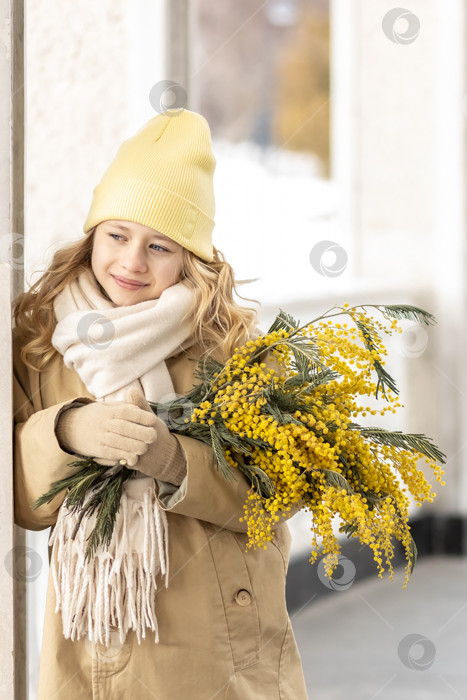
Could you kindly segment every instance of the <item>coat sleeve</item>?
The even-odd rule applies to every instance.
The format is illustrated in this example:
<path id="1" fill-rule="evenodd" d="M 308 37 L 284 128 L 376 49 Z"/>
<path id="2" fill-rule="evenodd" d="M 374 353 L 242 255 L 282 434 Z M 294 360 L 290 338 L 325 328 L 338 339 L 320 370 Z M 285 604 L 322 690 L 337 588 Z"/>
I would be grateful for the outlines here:
<path id="1" fill-rule="evenodd" d="M 243 516 L 243 505 L 246 501 L 249 485 L 242 473 L 232 470 L 233 477 L 232 481 L 227 480 L 217 468 L 212 447 L 196 439 L 182 435 L 175 435 L 183 450 L 187 466 L 187 473 L 179 487 L 157 480 L 158 488 L 158 499 L 161 506 L 164 510 L 210 522 L 224 528 L 240 532 L 245 532 L 247 528 L 245 522 L 240 522 L 239 518 Z"/>
<path id="2" fill-rule="evenodd" d="M 59 509 L 65 496 L 65 491 L 57 495 L 49 504 L 45 504 L 37 509 L 32 509 L 31 504 L 50 488 L 53 482 L 72 474 L 77 469 L 66 466 L 77 457 L 61 449 L 55 434 L 55 426 L 61 411 L 77 400 L 81 404 L 93 401 L 88 397 L 75 397 L 47 408 L 40 408 L 40 396 L 32 396 L 29 370 L 20 359 L 18 341 L 13 335 L 13 408 L 14 418 L 13 423 L 14 437 L 13 446 L 14 468 L 14 503 L 15 523 L 25 529 L 36 530 L 44 529 L 55 523 Z"/>
<path id="3" fill-rule="evenodd" d="M 239 520 L 244 514 L 244 507 L 250 486 L 245 476 L 239 471 L 232 469 L 233 480 L 227 480 L 217 466 L 212 447 L 200 441 L 185 435 L 175 434 L 184 452 L 187 466 L 187 473 L 179 488 L 157 479 L 158 489 L 158 501 L 164 510 L 210 522 L 220 527 L 238 532 L 247 532 L 247 524 Z M 269 351 L 263 360 L 268 367 L 274 367 L 279 374 L 281 367 Z M 297 512 L 297 508 L 282 514 L 284 521 Z"/>

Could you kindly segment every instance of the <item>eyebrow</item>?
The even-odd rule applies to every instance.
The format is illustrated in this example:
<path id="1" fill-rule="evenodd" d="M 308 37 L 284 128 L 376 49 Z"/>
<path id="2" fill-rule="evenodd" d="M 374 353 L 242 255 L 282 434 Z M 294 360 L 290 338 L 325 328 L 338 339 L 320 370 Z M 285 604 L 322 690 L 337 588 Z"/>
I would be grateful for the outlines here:
<path id="1" fill-rule="evenodd" d="M 121 230 L 127 231 L 131 233 L 131 230 L 128 226 L 111 221 L 107 222 L 112 226 Z M 152 233 L 154 234 L 149 234 L 153 237 L 166 242 L 170 242 L 172 240 L 162 234 L 156 233 Z"/>

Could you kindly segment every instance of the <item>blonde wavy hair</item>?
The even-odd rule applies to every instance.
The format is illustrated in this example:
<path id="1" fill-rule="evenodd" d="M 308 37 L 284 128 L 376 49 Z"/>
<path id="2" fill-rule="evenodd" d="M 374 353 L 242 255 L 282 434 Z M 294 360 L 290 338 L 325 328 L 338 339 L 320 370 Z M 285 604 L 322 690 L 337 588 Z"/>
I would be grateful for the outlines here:
<path id="1" fill-rule="evenodd" d="M 240 346 L 250 338 L 258 322 L 257 310 L 237 304 L 233 297 L 234 289 L 240 298 L 262 305 L 259 301 L 240 296 L 235 287 L 247 281 L 235 279 L 233 269 L 222 253 L 213 246 L 214 257 L 212 262 L 206 262 L 186 248 L 182 249 L 182 265 L 181 278 L 194 290 L 196 314 L 193 320 L 192 334 L 196 342 L 200 344 L 204 360 L 216 350 L 225 360 L 233 354 L 235 347 Z M 53 308 L 54 298 L 84 270 L 91 270 L 91 257 L 96 226 L 85 237 L 56 251 L 48 268 L 29 290 L 18 295 L 12 303 L 12 312 L 15 326 L 22 339 L 21 358 L 24 364 L 35 371 L 43 371 L 58 352 L 52 345 L 51 340 L 56 323 Z"/>

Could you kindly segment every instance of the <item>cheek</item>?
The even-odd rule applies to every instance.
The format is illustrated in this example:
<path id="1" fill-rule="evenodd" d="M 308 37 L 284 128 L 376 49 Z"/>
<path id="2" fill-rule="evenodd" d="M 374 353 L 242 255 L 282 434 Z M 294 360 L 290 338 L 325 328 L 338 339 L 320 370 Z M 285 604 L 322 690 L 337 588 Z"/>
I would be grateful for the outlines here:
<path id="1" fill-rule="evenodd" d="M 93 265 L 102 266 L 109 257 L 109 252 L 105 245 L 95 245 L 92 252 L 91 261 Z"/>
<path id="2" fill-rule="evenodd" d="M 180 280 L 181 272 L 181 265 L 178 263 L 171 265 L 170 276 L 172 283 L 174 283 Z"/>
<path id="3" fill-rule="evenodd" d="M 91 267 L 93 272 L 95 276 L 101 278 L 105 273 L 106 265 L 105 260 L 105 256 L 103 256 L 101 249 L 94 249 L 91 258 Z"/>
<path id="4" fill-rule="evenodd" d="M 181 276 L 182 268 L 182 254 L 180 253 L 174 262 L 173 269 L 173 274 L 176 279 L 179 280 Z"/>
<path id="5" fill-rule="evenodd" d="M 180 271 L 180 263 L 171 259 L 170 260 L 160 261 L 153 268 L 155 274 L 163 277 L 166 279 L 171 281 L 179 277 Z"/>

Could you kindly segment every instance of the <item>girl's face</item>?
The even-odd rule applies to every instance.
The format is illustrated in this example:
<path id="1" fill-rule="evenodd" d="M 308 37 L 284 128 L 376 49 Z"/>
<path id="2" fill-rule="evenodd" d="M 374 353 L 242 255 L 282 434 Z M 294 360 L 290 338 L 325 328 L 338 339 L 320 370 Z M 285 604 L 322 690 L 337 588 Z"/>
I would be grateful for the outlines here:
<path id="1" fill-rule="evenodd" d="M 95 278 L 116 306 L 128 306 L 144 301 L 158 299 L 163 291 L 179 281 L 182 267 L 182 246 L 166 236 L 151 228 L 133 222 L 108 220 L 99 224 L 95 229 L 91 261 L 91 265 Z"/>

